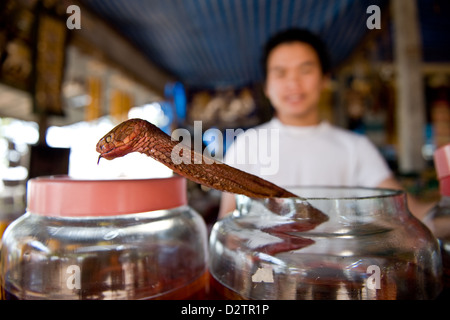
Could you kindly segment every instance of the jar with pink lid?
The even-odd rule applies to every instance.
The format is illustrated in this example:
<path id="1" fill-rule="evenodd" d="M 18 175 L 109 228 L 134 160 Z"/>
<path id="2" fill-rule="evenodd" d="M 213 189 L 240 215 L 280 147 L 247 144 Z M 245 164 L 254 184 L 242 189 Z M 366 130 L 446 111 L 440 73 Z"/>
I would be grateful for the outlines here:
<path id="1" fill-rule="evenodd" d="M 168 178 L 133 180 L 120 179 L 114 180 L 78 180 L 64 177 L 44 177 L 32 179 L 28 182 L 27 195 L 27 212 L 11 224 L 4 233 L 1 254 L 1 293 L 3 299 L 189 299 L 204 298 L 207 290 L 207 231 L 202 217 L 187 205 L 186 179 L 176 176 Z"/>

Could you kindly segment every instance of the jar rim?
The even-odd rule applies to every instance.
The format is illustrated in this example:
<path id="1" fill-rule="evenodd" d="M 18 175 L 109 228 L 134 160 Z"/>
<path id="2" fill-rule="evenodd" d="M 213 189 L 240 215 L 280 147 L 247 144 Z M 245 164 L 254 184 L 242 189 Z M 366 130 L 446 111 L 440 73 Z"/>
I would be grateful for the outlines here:
<path id="1" fill-rule="evenodd" d="M 285 188 L 290 191 L 299 196 L 299 198 L 310 200 L 323 200 L 327 199 L 332 200 L 357 200 L 381 198 L 386 198 L 405 195 L 405 191 L 398 189 L 382 188 L 351 186 L 291 186 Z"/>

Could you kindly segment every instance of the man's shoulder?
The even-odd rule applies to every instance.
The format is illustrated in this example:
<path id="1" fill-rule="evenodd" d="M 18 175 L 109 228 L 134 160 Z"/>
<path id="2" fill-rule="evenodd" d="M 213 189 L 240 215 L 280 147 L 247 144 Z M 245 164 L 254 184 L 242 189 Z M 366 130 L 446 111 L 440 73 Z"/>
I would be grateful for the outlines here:
<path id="1" fill-rule="evenodd" d="M 260 124 L 254 127 L 252 128 L 256 130 L 263 129 L 270 129 L 275 127 L 276 125 L 274 119 L 267 121 Z"/>
<path id="2" fill-rule="evenodd" d="M 329 142 L 342 147 L 349 150 L 351 149 L 360 151 L 369 149 L 374 148 L 374 146 L 367 136 L 344 128 L 329 124 L 326 124 L 322 131 L 322 139 L 325 139 Z"/>

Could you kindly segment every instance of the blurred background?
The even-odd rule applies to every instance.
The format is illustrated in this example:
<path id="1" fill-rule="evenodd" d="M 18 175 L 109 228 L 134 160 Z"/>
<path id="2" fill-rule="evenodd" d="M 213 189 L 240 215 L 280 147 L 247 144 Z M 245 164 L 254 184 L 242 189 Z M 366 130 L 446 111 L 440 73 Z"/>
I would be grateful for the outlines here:
<path id="1" fill-rule="evenodd" d="M 193 131 L 193 121 L 202 121 L 202 131 L 213 128 L 223 132 L 227 129 L 252 127 L 270 119 L 273 110 L 262 94 L 261 53 L 265 41 L 276 32 L 292 27 L 308 28 L 322 36 L 329 48 L 333 64 L 332 80 L 323 95 L 320 107 L 324 118 L 336 125 L 367 135 L 380 150 L 406 189 L 423 200 L 437 200 L 439 192 L 432 156 L 436 148 L 450 142 L 450 42 L 447 37 L 450 26 L 450 2 L 446 0 L 197 0 L 91 0 L 67 1 L 45 0 L 3 0 L 0 4 L 0 219 L 4 225 L 26 211 L 26 181 L 36 176 L 66 174 L 79 178 L 162 177 L 172 174 L 168 169 L 145 156 L 133 154 L 114 161 L 102 161 L 97 165 L 96 142 L 112 127 L 131 116 L 147 119 L 169 133 L 178 127 Z M 217 214 L 220 193 L 189 183 L 189 203 L 209 221 L 213 221 Z M 221 147 L 225 151 L 230 141 L 224 141 Z"/>

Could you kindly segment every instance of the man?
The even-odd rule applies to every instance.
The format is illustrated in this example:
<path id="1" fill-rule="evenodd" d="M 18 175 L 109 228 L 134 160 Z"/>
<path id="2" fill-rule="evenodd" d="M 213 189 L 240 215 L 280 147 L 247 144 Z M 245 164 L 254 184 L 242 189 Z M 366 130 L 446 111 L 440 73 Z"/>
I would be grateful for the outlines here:
<path id="1" fill-rule="evenodd" d="M 240 169 L 259 176 L 288 189 L 295 186 L 354 186 L 402 189 L 375 146 L 366 137 L 331 125 L 320 119 L 318 107 L 321 93 L 329 79 L 330 64 L 326 49 L 321 39 L 306 30 L 292 29 L 276 35 L 267 43 L 262 62 L 265 76 L 264 91 L 275 111 L 274 119 L 239 136 L 227 152 L 225 162 Z M 418 218 L 422 218 L 431 206 L 423 204 L 409 196 L 408 203 L 411 210 Z M 230 212 L 235 208 L 234 195 L 223 193 L 219 218 Z M 270 155 L 270 164 L 266 159 Z"/>

